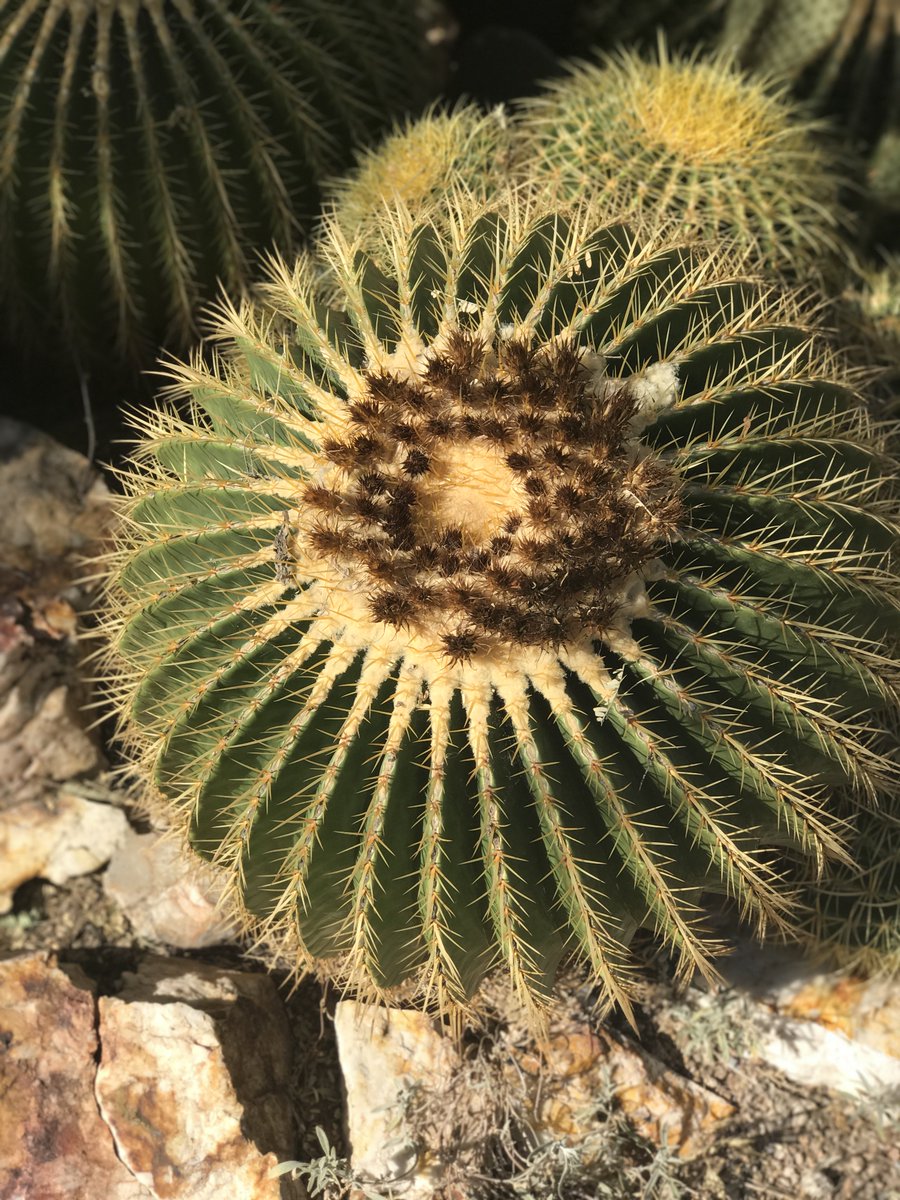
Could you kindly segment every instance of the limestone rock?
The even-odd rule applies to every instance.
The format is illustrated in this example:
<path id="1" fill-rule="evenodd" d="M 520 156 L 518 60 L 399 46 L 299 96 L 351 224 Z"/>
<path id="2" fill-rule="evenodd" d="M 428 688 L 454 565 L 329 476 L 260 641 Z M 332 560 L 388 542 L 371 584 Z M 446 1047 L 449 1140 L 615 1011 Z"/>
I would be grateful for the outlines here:
<path id="1" fill-rule="evenodd" d="M 99 999 L 102 1056 L 96 1079 L 96 1100 L 113 1136 L 119 1157 L 158 1200 L 274 1200 L 291 1194 L 292 1183 L 268 1178 L 277 1162 L 293 1157 L 293 1127 L 287 1092 L 291 1070 L 290 1039 L 286 1019 L 275 985 L 266 977 L 173 960 L 147 960 L 116 995 Z"/>
<path id="2" fill-rule="evenodd" d="M 216 908 L 220 893 L 212 870 L 181 851 L 175 842 L 156 833 L 139 834 L 129 829 L 122 838 L 103 877 L 104 890 L 125 912 L 136 934 L 147 940 L 186 949 L 197 949 L 233 940 L 237 933 L 235 925 Z"/>
<path id="3" fill-rule="evenodd" d="M 345 1000 L 338 1003 L 335 1014 L 335 1031 L 347 1098 L 347 1121 L 354 1175 L 377 1186 L 391 1182 L 396 1194 L 407 1200 L 427 1200 L 441 1181 L 443 1163 L 419 1144 L 418 1137 L 404 1121 L 402 1097 L 411 1087 L 424 1086 L 438 1093 L 447 1087 L 460 1059 L 451 1041 L 440 1033 L 433 1020 L 418 1011 L 386 1008 Z"/>
<path id="4" fill-rule="evenodd" d="M 464 1199 L 467 1183 L 483 1166 L 485 1142 L 498 1137 L 510 1121 L 527 1131 L 534 1150 L 557 1143 L 576 1149 L 582 1166 L 590 1166 L 593 1153 L 608 1152 L 602 1116 L 594 1117 L 601 1095 L 626 1116 L 637 1131 L 658 1145 L 666 1144 L 685 1156 L 697 1154 L 706 1135 L 735 1110 L 717 1095 L 670 1070 L 636 1046 L 611 1032 L 595 1030 L 569 1013 L 552 1018 L 548 1036 L 539 1047 L 519 1030 L 502 1039 L 498 1051 L 481 1059 L 463 1058 L 452 1039 L 442 1035 L 435 1023 L 421 1013 L 341 1001 L 336 1008 L 335 1027 L 347 1096 L 347 1115 L 353 1179 L 406 1200 L 427 1200 L 437 1192 Z"/>
<path id="5" fill-rule="evenodd" d="M 532 1089 L 536 1132 L 541 1139 L 578 1139 L 590 1131 L 582 1114 L 590 1112 L 602 1090 L 609 1089 L 616 1103 L 638 1132 L 656 1145 L 666 1144 L 684 1157 L 693 1157 L 702 1147 L 704 1136 L 735 1112 L 733 1106 L 714 1093 L 671 1070 L 631 1041 L 604 1029 L 593 1029 L 583 1023 L 552 1030 L 541 1055 L 531 1050 L 517 1056 L 517 1067 L 534 1081 Z"/>
<path id="6" fill-rule="evenodd" d="M 759 1004 L 754 1020 L 757 1032 L 754 1053 L 802 1084 L 827 1087 L 861 1097 L 900 1090 L 900 981 L 883 978 L 866 979 L 841 970 L 827 971 L 796 954 L 795 950 L 741 944 L 737 952 L 724 962 L 724 974 L 728 982 Z"/>
<path id="7" fill-rule="evenodd" d="M 724 963 L 724 973 L 729 982 L 756 1000 L 775 1009 L 780 1015 L 814 1021 L 863 1045 L 900 1059 L 900 981 L 879 977 L 867 978 L 842 970 L 827 970 L 797 955 L 792 948 L 772 948 L 746 944 Z"/>
<path id="8" fill-rule="evenodd" d="M 84 712 L 86 693 L 78 677 L 77 653 L 73 645 L 56 643 L 37 637 L 26 627 L 30 619 L 18 601 L 7 600 L 0 621 L 0 753 L 4 767 L 0 776 L 0 809 L 26 803 L 56 791 L 59 783 L 96 771 L 104 763 L 95 739 L 85 728 L 89 721 Z"/>
<path id="9" fill-rule="evenodd" d="M 114 996 L 95 997 L 91 984 L 73 968 L 64 972 L 50 955 L 30 953 L 0 961 L 0 1200 L 288 1200 L 300 1194 L 290 1181 L 269 1179 L 270 1168 L 294 1155 L 292 1113 L 287 1094 L 292 1067 L 288 1023 L 275 986 L 268 977 L 166 959 L 146 960 Z"/>
<path id="10" fill-rule="evenodd" d="M 0 1200 L 85 1200 L 88 1196 L 110 1200 L 153 1200 L 153 1195 L 118 1158 L 111 1135 L 98 1110 L 93 1091 L 98 1046 L 95 999 L 86 981 L 76 983 L 56 965 L 51 956 L 33 953 L 0 961 Z"/>
<path id="11" fill-rule="evenodd" d="M 813 1021 L 788 1018 L 774 1013 L 767 1022 L 758 1021 L 760 1033 L 755 1051 L 756 1055 L 797 1082 L 808 1086 L 828 1088 L 861 1098 L 887 1095 L 893 1097 L 893 1108 L 897 1107 L 896 1099 L 900 1094 L 900 1060 L 860 1044 Z"/>
<path id="12" fill-rule="evenodd" d="M 0 419 L 0 654 L 0 870 L 0 908 L 9 901 L 2 895 L 32 875 L 43 874 L 57 882 L 98 866 L 109 856 L 110 838 L 123 821 L 81 801 L 59 795 L 59 784 L 92 774 L 103 765 L 102 755 L 89 726 L 94 716 L 85 709 L 91 697 L 81 662 L 85 651 L 76 638 L 80 614 L 90 603 L 90 587 L 77 581 L 86 571 L 80 556 L 99 549 L 111 519 L 111 500 L 103 482 L 85 459 L 38 432 L 16 422 Z M 66 841 L 75 848 L 70 855 L 60 852 Z M 97 838 L 96 854 L 90 847 Z"/>
<path id="13" fill-rule="evenodd" d="M 79 875 L 90 873 L 105 864 L 129 827 L 124 812 L 113 805 L 91 801 L 63 791 L 58 794 L 31 800 L 0 810 L 0 913 L 8 911 L 11 906 L 13 893 L 20 884 L 35 877 L 42 877 L 57 885 Z"/>
<path id="14" fill-rule="evenodd" d="M 102 536 L 109 524 L 111 512 L 110 496 L 99 474 L 82 455 L 61 445 L 44 433 L 9 418 L 0 418 L 0 510 L 5 516 L 0 531 L 0 562 L 28 573 L 38 564 L 49 565 L 92 548 Z"/>

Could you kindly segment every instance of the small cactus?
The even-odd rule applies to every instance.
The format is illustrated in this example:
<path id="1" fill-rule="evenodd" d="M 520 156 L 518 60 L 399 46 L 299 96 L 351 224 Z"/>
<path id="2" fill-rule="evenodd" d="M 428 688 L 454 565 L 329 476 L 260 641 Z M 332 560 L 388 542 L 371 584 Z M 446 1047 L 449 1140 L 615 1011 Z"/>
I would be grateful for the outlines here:
<path id="1" fill-rule="evenodd" d="M 473 107 L 459 106 L 449 112 L 436 109 L 395 129 L 378 146 L 361 151 L 355 168 L 333 184 L 330 198 L 334 216 L 352 238 L 356 233 L 367 238 L 378 228 L 386 210 L 400 205 L 422 216 L 428 209 L 443 210 L 448 186 L 461 186 L 485 198 L 504 187 L 512 167 L 512 147 L 509 118 L 498 108 L 486 114 Z"/>
<path id="2" fill-rule="evenodd" d="M 857 298 L 860 309 L 878 330 L 886 346 L 890 346 L 895 367 L 900 367 L 900 255 L 890 255 L 885 258 L 864 276 Z"/>
<path id="3" fill-rule="evenodd" d="M 299 970 L 315 965 L 370 996 L 403 992 L 451 1011 L 470 1006 L 484 973 L 499 966 L 536 1013 L 547 1003 L 561 958 L 585 962 L 603 1000 L 628 1006 L 633 984 L 627 945 L 638 926 L 655 930 L 682 969 L 709 972 L 718 943 L 703 927 L 702 893 L 724 892 L 755 925 L 791 929 L 793 914 L 780 856 L 816 863 L 843 853 L 830 811 L 833 795 L 868 803 L 896 784 L 889 731 L 896 708 L 897 577 L 889 557 L 897 536 L 894 464 L 837 362 L 819 345 L 801 311 L 728 259 L 653 229 L 599 221 L 592 205 L 559 212 L 521 188 L 485 202 L 454 193 L 442 221 L 413 221 L 402 207 L 384 210 L 389 266 L 377 266 L 337 222 L 324 229 L 318 258 L 272 268 L 264 317 L 247 305 L 221 313 L 216 360 L 173 367 L 172 393 L 188 404 L 144 416 L 109 585 L 111 657 L 123 736 L 156 796 L 152 806 L 225 873 L 235 905 L 264 944 Z"/>
<path id="4" fill-rule="evenodd" d="M 835 307 L 844 340 L 855 348 L 854 353 L 860 364 L 872 378 L 869 388 L 870 401 L 886 415 L 896 416 L 900 405 L 900 291 L 900 255 L 886 254 L 856 273 Z"/>
<path id="5" fill-rule="evenodd" d="M 140 362 L 160 343 L 183 348 L 195 338 L 198 306 L 214 297 L 220 282 L 237 295 L 251 278 L 259 253 L 275 244 L 289 254 L 318 207 L 320 183 L 347 163 L 352 145 L 369 136 L 420 94 L 422 49 L 410 0 L 301 0 L 200 3 L 195 0 L 9 0 L 0 16 L 0 294 L 14 325 L 40 342 L 60 326 L 79 357 L 101 360 L 114 350 Z"/>
<path id="6" fill-rule="evenodd" d="M 802 121 L 785 97 L 744 76 L 722 57 L 709 61 L 671 56 L 661 46 L 657 62 L 626 50 L 595 64 L 576 65 L 568 76 L 549 82 L 544 95 L 523 102 L 524 158 L 533 181 L 557 188 L 562 195 L 593 196 L 609 209 L 666 215 L 703 236 L 732 238 L 778 267 L 789 267 L 799 274 L 840 244 L 842 218 L 837 201 L 840 179 L 833 162 L 815 137 L 816 125 Z"/>

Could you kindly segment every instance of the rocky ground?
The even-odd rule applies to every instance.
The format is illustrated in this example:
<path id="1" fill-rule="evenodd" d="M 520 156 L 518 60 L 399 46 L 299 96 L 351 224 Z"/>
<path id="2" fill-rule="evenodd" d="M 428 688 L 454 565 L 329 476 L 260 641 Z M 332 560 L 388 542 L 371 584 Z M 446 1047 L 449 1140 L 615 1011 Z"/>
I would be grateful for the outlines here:
<path id="1" fill-rule="evenodd" d="M 900 1200 L 900 988 L 811 968 L 789 950 L 743 948 L 725 964 L 726 987 L 718 993 L 675 989 L 668 962 L 644 946 L 646 982 L 635 1030 L 618 1017 L 601 1023 L 592 1016 L 590 992 L 576 976 L 562 981 L 562 1003 L 540 1048 L 499 991 L 486 1026 L 453 1039 L 420 1014 L 364 1009 L 309 980 L 292 990 L 247 955 L 216 906 L 215 879 L 187 868 L 176 846 L 142 821 L 110 758 L 105 726 L 94 727 L 93 693 L 75 633 L 89 626 L 92 589 L 79 562 L 102 545 L 110 517 L 107 490 L 81 457 L 13 422 L 0 425 L 0 751 L 0 1200 L 268 1200 L 275 1197 L 584 1200 L 615 1198 L 727 1200 Z"/>

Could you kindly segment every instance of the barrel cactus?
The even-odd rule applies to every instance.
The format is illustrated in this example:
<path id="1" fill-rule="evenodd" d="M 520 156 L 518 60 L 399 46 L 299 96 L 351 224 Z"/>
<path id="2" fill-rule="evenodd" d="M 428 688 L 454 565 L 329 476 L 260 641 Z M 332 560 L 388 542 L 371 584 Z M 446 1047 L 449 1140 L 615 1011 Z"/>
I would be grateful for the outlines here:
<path id="1" fill-rule="evenodd" d="M 385 213 L 393 255 L 380 267 L 334 223 L 323 231 L 318 258 L 273 268 L 263 312 L 241 305 L 221 313 L 217 358 L 173 368 L 172 390 L 182 403 L 147 415 L 126 484 L 123 529 L 109 579 L 111 656 L 123 734 L 153 792 L 152 807 L 225 872 L 235 904 L 268 949 L 300 970 L 315 965 L 367 995 L 405 994 L 456 1012 L 472 1003 L 485 972 L 501 968 L 535 1013 L 547 1002 L 562 958 L 583 960 L 604 1000 L 628 1006 L 633 983 L 628 944 L 638 927 L 654 929 L 685 971 L 709 971 L 719 942 L 704 927 L 703 892 L 726 893 L 757 926 L 792 927 L 791 889 L 782 882 L 785 857 L 816 864 L 844 853 L 830 802 L 869 803 L 896 783 L 889 753 L 899 589 L 889 556 L 896 537 L 893 469 L 878 429 L 800 311 L 726 258 L 655 229 L 599 221 L 592 205 L 558 211 L 519 189 L 485 203 L 454 193 L 444 220 L 415 222 L 401 206 Z"/>
<path id="2" fill-rule="evenodd" d="M 719 0 L 699 0 L 687 5 L 678 0 L 582 0 L 576 11 L 576 34 L 580 44 L 597 44 L 608 48 L 612 45 L 627 45 L 640 42 L 646 45 L 653 45 L 661 31 L 671 45 L 681 46 L 699 39 L 715 37 L 721 17 Z"/>
<path id="3" fill-rule="evenodd" d="M 869 160 L 866 179 L 868 197 L 871 201 L 872 219 L 876 222 L 880 221 L 876 235 L 880 245 L 889 244 L 897 252 L 897 217 L 900 212 L 900 103 L 893 122 L 882 134 Z"/>
<path id="4" fill-rule="evenodd" d="M 509 118 L 499 107 L 485 114 L 473 106 L 460 105 L 449 111 L 437 108 L 396 128 L 377 145 L 359 153 L 355 168 L 332 184 L 330 199 L 333 214 L 349 233 L 365 236 L 370 247 L 372 234 L 378 231 L 384 212 L 400 205 L 420 215 L 430 208 L 437 213 L 445 208 L 446 189 L 451 181 L 487 198 L 491 193 L 503 189 L 512 169 L 513 148 Z"/>
<path id="5" fill-rule="evenodd" d="M 855 830 L 849 844 L 854 862 L 840 865 L 823 880 L 817 880 L 808 887 L 807 899 L 811 908 L 806 928 L 814 948 L 827 951 L 843 965 L 874 974 L 900 977 L 900 804 L 896 799 L 879 809 L 849 814 Z"/>
<path id="6" fill-rule="evenodd" d="M 870 390 L 873 399 L 885 413 L 896 417 L 900 403 L 900 256 L 886 253 L 857 274 L 841 299 L 839 310 L 843 333 L 847 340 L 858 348 L 858 356 L 869 370 L 876 369 Z"/>
<path id="7" fill-rule="evenodd" d="M 415 23 L 413 0 L 224 0 L 218 3 L 163 0 L 12 0 L 0 12 L 0 295 L 14 324 L 40 341 L 61 327 L 79 357 L 102 361 L 114 351 L 138 360 L 160 343 L 183 347 L 193 340 L 198 306 L 216 294 L 219 282 L 238 294 L 255 270 L 257 255 L 274 243 L 289 253 L 318 207 L 320 182 L 347 164 L 352 147 L 419 97 L 422 46 Z"/>
<path id="8" fill-rule="evenodd" d="M 543 95 L 524 101 L 522 127 L 530 142 L 524 152 L 532 179 L 558 188 L 562 195 L 592 195 L 623 212 L 643 210 L 668 215 L 704 236 L 733 238 L 774 265 L 805 277 L 810 265 L 821 266 L 840 243 L 843 219 L 838 202 L 840 174 L 814 123 L 804 120 L 783 94 L 743 75 L 725 57 L 703 60 L 670 55 L 662 47 L 656 61 L 625 50 L 600 62 L 576 65 L 567 76 L 550 82 Z"/>

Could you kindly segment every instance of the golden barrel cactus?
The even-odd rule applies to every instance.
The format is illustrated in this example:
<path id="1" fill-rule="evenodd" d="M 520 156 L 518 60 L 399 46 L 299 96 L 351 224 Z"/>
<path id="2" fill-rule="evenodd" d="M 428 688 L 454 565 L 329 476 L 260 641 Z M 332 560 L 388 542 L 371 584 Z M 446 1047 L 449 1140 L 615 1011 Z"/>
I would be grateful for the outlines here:
<path id="1" fill-rule="evenodd" d="M 125 738 L 164 818 L 226 874 L 233 902 L 260 940 L 300 970 L 314 965 L 367 995 L 405 994 L 456 1012 L 472 1004 L 485 973 L 500 968 L 535 1012 L 547 1003 L 562 958 L 582 960 L 605 1001 L 630 1004 L 629 940 L 640 926 L 654 930 L 684 970 L 709 970 L 719 943 L 704 927 L 703 893 L 721 891 L 756 925 L 790 929 L 794 918 L 783 856 L 815 864 L 843 853 L 832 801 L 871 803 L 897 784 L 891 750 L 898 604 L 894 467 L 880 431 L 798 307 L 746 274 L 739 260 L 678 240 L 664 229 L 599 222 L 592 205 L 558 212 L 542 198 L 511 191 L 490 202 L 455 194 L 441 221 L 414 221 L 402 206 L 385 209 L 379 264 L 336 223 L 324 230 L 317 258 L 273 267 L 264 313 L 243 305 L 220 314 L 216 360 L 172 368 L 173 405 L 147 417 L 126 483 L 123 529 L 109 584 L 115 697 Z"/>

